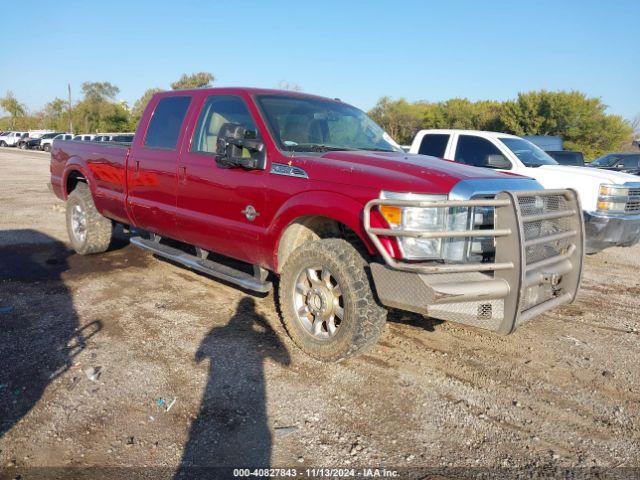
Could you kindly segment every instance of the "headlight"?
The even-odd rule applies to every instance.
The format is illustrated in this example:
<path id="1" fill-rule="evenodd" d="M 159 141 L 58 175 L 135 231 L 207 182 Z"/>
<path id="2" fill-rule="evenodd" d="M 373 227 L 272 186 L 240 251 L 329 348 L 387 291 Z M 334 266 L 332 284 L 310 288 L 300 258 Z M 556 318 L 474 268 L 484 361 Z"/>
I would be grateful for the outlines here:
<path id="1" fill-rule="evenodd" d="M 597 209 L 614 213 L 624 213 L 629 197 L 629 188 L 621 185 L 612 185 L 604 184 L 600 185 Z"/>
<path id="2" fill-rule="evenodd" d="M 438 208 L 399 207 L 386 205 L 382 205 L 379 210 L 392 229 L 438 231 L 446 230 L 446 208 Z M 442 258 L 443 238 L 438 238 L 427 239 L 408 237 L 398 237 L 399 244 L 404 259 L 438 259 Z M 447 195 L 425 195 L 421 194 L 386 192 L 381 192 L 381 198 L 388 199 L 425 201 L 438 201 L 447 200 Z"/>

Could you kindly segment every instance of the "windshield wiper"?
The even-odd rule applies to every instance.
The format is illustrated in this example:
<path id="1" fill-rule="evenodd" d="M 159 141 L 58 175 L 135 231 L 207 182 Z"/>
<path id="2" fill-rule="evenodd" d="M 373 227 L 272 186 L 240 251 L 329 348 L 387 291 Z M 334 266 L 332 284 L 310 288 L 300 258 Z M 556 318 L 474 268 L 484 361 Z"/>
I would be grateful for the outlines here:
<path id="1" fill-rule="evenodd" d="M 354 149 L 346 147 L 341 147 L 322 144 L 309 143 L 309 144 L 286 145 L 286 148 L 290 151 L 304 152 L 307 151 L 317 152 L 338 151 L 349 151 Z"/>

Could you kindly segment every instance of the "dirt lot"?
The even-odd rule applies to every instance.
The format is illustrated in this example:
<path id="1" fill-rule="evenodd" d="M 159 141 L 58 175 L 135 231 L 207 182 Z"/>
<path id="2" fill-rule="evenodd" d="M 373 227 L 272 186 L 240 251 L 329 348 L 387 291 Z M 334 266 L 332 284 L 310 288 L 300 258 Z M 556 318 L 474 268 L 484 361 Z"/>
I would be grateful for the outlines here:
<path id="1" fill-rule="evenodd" d="M 486 468 L 548 468 L 557 474 L 570 467 L 640 467 L 640 247 L 610 250 L 587 259 L 583 285 L 577 302 L 529 323 L 507 338 L 393 311 L 386 331 L 375 352 L 340 364 L 320 364 L 301 353 L 287 338 L 276 314 L 273 295 L 258 297 L 157 259 L 129 245 L 124 237 L 106 254 L 81 258 L 68 249 L 63 206 L 48 190 L 48 155 L 0 148 L 0 467 L 0 478 L 33 477 L 36 467 L 134 466 L 159 467 L 153 477 L 171 477 L 176 470 L 191 465 L 310 467 L 452 468 L 456 476 Z M 404 469 L 402 476 L 424 476 Z"/>

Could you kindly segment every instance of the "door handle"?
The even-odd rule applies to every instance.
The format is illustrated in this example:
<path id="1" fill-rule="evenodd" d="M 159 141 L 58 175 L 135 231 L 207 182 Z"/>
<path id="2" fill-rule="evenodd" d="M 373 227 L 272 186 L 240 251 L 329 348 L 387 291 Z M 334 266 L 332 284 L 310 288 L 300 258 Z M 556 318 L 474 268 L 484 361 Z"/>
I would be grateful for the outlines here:
<path id="1" fill-rule="evenodd" d="M 136 179 L 139 178 L 140 174 L 140 162 L 139 160 L 135 160 L 133 164 L 134 170 L 133 175 L 132 177 Z"/>
<path id="2" fill-rule="evenodd" d="M 187 167 L 185 166 L 180 166 L 179 169 L 179 181 L 184 184 L 186 183 L 187 171 Z"/>

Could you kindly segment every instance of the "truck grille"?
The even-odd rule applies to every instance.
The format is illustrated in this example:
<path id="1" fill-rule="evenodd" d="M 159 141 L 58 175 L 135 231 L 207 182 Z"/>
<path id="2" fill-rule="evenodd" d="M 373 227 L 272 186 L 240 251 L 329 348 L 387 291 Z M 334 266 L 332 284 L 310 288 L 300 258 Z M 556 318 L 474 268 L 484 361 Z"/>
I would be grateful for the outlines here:
<path id="1" fill-rule="evenodd" d="M 527 196 L 518 198 L 522 215 L 524 239 L 525 245 L 530 241 L 544 237 L 553 238 L 571 231 L 572 219 L 569 217 L 529 220 L 550 212 L 559 213 L 571 210 L 566 199 L 562 195 L 556 196 Z M 525 247 L 526 263 L 530 264 L 561 254 L 567 249 L 571 242 L 571 237 L 566 237 L 531 245 Z"/>
<path id="2" fill-rule="evenodd" d="M 625 212 L 630 213 L 640 213 L 640 188 L 629 188 L 628 193 L 629 200 L 627 202 L 625 206 Z"/>
<path id="3" fill-rule="evenodd" d="M 640 213 L 640 199 L 636 199 L 638 200 L 631 200 L 627 202 L 625 208 L 625 212 L 630 213 Z"/>

